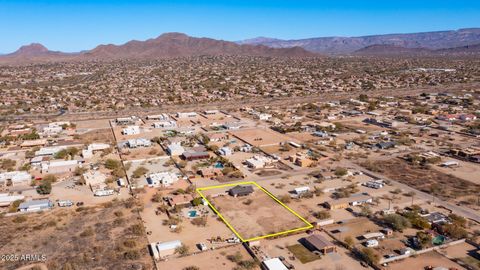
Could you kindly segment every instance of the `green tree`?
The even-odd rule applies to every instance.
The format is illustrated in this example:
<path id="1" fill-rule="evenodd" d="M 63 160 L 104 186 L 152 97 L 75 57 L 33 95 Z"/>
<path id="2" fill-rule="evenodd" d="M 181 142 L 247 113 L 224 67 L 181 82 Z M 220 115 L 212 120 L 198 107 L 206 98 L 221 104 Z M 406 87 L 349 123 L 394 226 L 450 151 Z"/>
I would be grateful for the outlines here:
<path id="1" fill-rule="evenodd" d="M 139 178 L 146 174 L 149 170 L 146 168 L 142 166 L 139 167 L 133 171 L 132 177 L 135 178 Z"/>
<path id="2" fill-rule="evenodd" d="M 107 169 L 114 170 L 120 167 L 121 165 L 121 164 L 119 160 L 111 159 L 107 159 L 105 162 L 105 166 Z"/>
<path id="3" fill-rule="evenodd" d="M 380 257 L 373 249 L 365 247 L 360 252 L 360 254 L 363 260 L 370 264 L 378 264 Z"/>
<path id="4" fill-rule="evenodd" d="M 52 187 L 51 183 L 52 182 L 43 180 L 41 184 L 37 187 L 37 193 L 41 194 L 42 195 L 46 195 L 51 193 Z"/>
<path id="5" fill-rule="evenodd" d="M 428 233 L 421 231 L 420 231 L 416 233 L 416 236 L 421 249 L 427 248 L 431 245 L 432 241 L 432 236 Z"/>
<path id="6" fill-rule="evenodd" d="M 313 213 L 313 216 L 316 218 L 321 220 L 330 218 L 331 216 L 330 212 L 329 212 L 325 210 L 321 210 L 323 211 L 318 211 Z"/>
<path id="7" fill-rule="evenodd" d="M 11 159 L 1 159 L 0 162 L 0 168 L 4 170 L 10 171 L 14 170 L 16 165 L 16 161 Z"/>
<path id="8" fill-rule="evenodd" d="M 336 176 L 341 177 L 347 175 L 348 171 L 346 168 L 338 167 L 334 170 L 336 171 L 334 172 Z"/>
<path id="9" fill-rule="evenodd" d="M 406 228 L 410 227 L 411 224 L 410 223 L 408 219 L 400 215 L 396 214 L 389 214 L 384 217 L 384 222 L 390 226 L 393 229 L 397 231 L 401 231 Z"/>

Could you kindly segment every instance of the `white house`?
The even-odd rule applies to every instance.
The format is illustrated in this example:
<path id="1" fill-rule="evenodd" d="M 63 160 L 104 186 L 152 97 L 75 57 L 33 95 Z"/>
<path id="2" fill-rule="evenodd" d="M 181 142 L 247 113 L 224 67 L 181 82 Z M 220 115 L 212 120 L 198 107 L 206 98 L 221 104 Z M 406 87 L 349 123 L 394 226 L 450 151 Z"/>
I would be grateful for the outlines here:
<path id="1" fill-rule="evenodd" d="M 308 186 L 303 186 L 305 187 L 299 187 L 294 189 L 294 192 L 298 195 L 305 193 L 311 190 L 310 189 Z"/>
<path id="2" fill-rule="evenodd" d="M 62 126 L 56 125 L 54 123 L 50 123 L 50 124 L 42 129 L 42 134 L 47 135 L 53 135 L 61 133 L 63 129 Z"/>
<path id="3" fill-rule="evenodd" d="M 154 115 L 149 115 L 146 117 L 148 121 L 149 120 L 162 120 L 160 121 L 168 120 L 170 118 L 167 114 L 163 113 L 162 114 Z"/>
<path id="4" fill-rule="evenodd" d="M 89 145 L 88 145 L 87 149 L 82 150 L 82 157 L 85 158 L 91 158 L 95 152 L 104 150 L 110 148 L 110 146 L 109 144 L 101 143 L 93 143 Z"/>
<path id="5" fill-rule="evenodd" d="M 127 145 L 129 148 L 146 147 L 150 147 L 152 144 L 150 140 L 142 138 L 138 138 L 140 139 L 131 139 L 127 141 Z"/>
<path id="6" fill-rule="evenodd" d="M 46 199 L 42 199 L 44 200 L 33 200 L 21 203 L 18 208 L 20 212 L 32 212 L 36 211 L 47 210 L 53 207 L 53 203 L 50 200 Z"/>
<path id="7" fill-rule="evenodd" d="M 268 259 L 262 262 L 262 269 L 269 270 L 288 270 L 288 269 L 279 258 L 270 258 L 272 259 Z"/>
<path id="8" fill-rule="evenodd" d="M 272 115 L 271 114 L 261 113 L 257 115 L 258 119 L 261 120 L 266 120 L 264 121 L 271 119 L 272 117 Z"/>
<path id="9" fill-rule="evenodd" d="M 66 146 L 56 146 L 52 147 L 43 147 L 39 149 L 39 150 L 35 152 L 35 156 L 52 156 L 61 151 L 67 148 Z"/>
<path id="10" fill-rule="evenodd" d="M 174 254 L 176 249 L 182 246 L 182 242 L 179 240 L 175 240 L 173 241 L 153 243 L 149 245 L 153 255 L 155 259 L 159 259 Z"/>
<path id="11" fill-rule="evenodd" d="M 272 159 L 268 158 L 269 157 L 259 156 L 257 155 L 245 160 L 245 162 L 248 167 L 256 169 L 263 168 L 272 163 Z"/>
<path id="12" fill-rule="evenodd" d="M 225 129 L 230 130 L 236 130 L 240 129 L 243 125 L 242 123 L 238 122 L 228 122 L 230 123 L 226 123 L 222 125 Z"/>
<path id="13" fill-rule="evenodd" d="M 228 156 L 232 155 L 232 149 L 228 147 L 223 147 L 219 149 L 219 154 L 223 156 Z"/>
<path id="14" fill-rule="evenodd" d="M 197 113 L 195 112 L 178 112 L 176 115 L 177 118 L 192 118 L 197 116 Z"/>
<path id="15" fill-rule="evenodd" d="M 125 135 L 133 135 L 140 134 L 140 127 L 138 126 L 127 126 L 126 128 L 122 129 L 122 134 Z"/>
<path id="16" fill-rule="evenodd" d="M 219 110 L 205 110 L 204 113 L 206 115 L 214 115 L 219 113 Z"/>
<path id="17" fill-rule="evenodd" d="M 247 144 L 244 145 L 240 147 L 240 151 L 245 152 L 251 152 L 253 148 L 251 145 Z"/>
<path id="18" fill-rule="evenodd" d="M 28 172 L 24 171 L 10 171 L 12 172 L 8 172 L 0 173 L 0 182 L 4 182 L 6 183 L 11 182 L 11 185 L 14 185 L 23 183 L 27 183 L 29 184 L 32 178 L 32 177 Z"/>
<path id="19" fill-rule="evenodd" d="M 167 152 L 172 156 L 177 156 L 182 155 L 185 151 L 185 150 L 178 141 L 177 143 L 173 143 L 167 146 Z"/>
<path id="20" fill-rule="evenodd" d="M 53 174 L 57 174 L 69 172 L 73 171 L 78 165 L 79 164 L 78 160 L 53 160 L 51 161 L 43 162 L 41 165 L 41 171 L 43 174 L 48 173 Z"/>
<path id="21" fill-rule="evenodd" d="M 167 121 L 162 121 L 156 122 L 152 124 L 154 128 L 173 128 L 177 127 L 177 122 L 173 120 L 169 120 Z"/>
<path id="22" fill-rule="evenodd" d="M 26 197 L 22 195 L 11 195 L 7 193 L 0 193 L 0 207 L 3 207 L 8 206 L 12 203 L 19 200 L 22 200 Z"/>
<path id="23" fill-rule="evenodd" d="M 153 173 L 148 175 L 147 180 L 148 186 L 153 187 L 163 186 L 166 187 L 171 185 L 177 181 L 178 181 L 178 176 L 176 173 L 170 172 L 160 172 L 156 173 Z"/>

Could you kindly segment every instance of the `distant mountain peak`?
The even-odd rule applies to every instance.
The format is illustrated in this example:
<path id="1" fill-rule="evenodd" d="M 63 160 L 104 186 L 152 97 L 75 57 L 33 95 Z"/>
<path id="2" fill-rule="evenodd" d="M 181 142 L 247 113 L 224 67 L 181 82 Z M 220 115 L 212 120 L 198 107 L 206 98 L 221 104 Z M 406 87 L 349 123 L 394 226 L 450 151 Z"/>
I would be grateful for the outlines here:
<path id="1" fill-rule="evenodd" d="M 173 32 L 174 33 L 165 33 L 154 39 L 150 39 L 145 41 L 130 41 L 121 45 L 100 45 L 83 55 L 91 59 L 152 59 L 199 56 L 206 55 L 232 55 L 255 56 L 280 57 L 305 57 L 318 56 L 316 53 L 309 52 L 302 48 L 295 48 L 277 49 L 264 46 L 250 45 L 240 45 L 232 42 L 207 38 L 203 38 L 191 37 L 185 34 Z"/>
<path id="2" fill-rule="evenodd" d="M 42 54 L 50 52 L 49 51 L 46 47 L 39 43 L 30 43 L 32 44 L 22 46 L 16 51 L 12 54 L 17 55 L 37 55 Z"/>
<path id="3" fill-rule="evenodd" d="M 157 39 L 174 39 L 183 38 L 181 39 L 187 38 L 191 38 L 187 34 L 178 32 L 166 32 L 168 33 L 164 33 L 157 37 Z"/>

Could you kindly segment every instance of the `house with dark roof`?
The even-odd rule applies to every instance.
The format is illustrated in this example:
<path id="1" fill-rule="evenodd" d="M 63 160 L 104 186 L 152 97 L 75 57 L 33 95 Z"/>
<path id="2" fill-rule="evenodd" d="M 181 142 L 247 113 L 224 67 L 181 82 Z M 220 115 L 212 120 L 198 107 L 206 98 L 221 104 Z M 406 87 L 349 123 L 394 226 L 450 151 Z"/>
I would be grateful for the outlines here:
<path id="1" fill-rule="evenodd" d="M 380 149 L 389 149 L 395 147 L 395 143 L 393 142 L 379 142 L 375 144 L 375 148 L 376 147 Z"/>
<path id="2" fill-rule="evenodd" d="M 313 234 L 301 240 L 302 244 L 308 249 L 314 252 L 320 252 L 324 254 L 330 253 L 337 252 L 337 247 L 332 243 L 324 237 L 318 234 Z"/>
<path id="3" fill-rule="evenodd" d="M 229 190 L 228 192 L 230 196 L 236 197 L 241 196 L 247 196 L 254 192 L 253 187 L 249 185 L 244 186 L 238 185 Z"/>
<path id="4" fill-rule="evenodd" d="M 208 152 L 206 148 L 202 146 L 196 146 L 198 147 L 193 147 L 187 151 L 183 152 L 182 156 L 183 156 L 184 159 L 189 161 L 194 160 L 206 159 L 210 157 Z"/>

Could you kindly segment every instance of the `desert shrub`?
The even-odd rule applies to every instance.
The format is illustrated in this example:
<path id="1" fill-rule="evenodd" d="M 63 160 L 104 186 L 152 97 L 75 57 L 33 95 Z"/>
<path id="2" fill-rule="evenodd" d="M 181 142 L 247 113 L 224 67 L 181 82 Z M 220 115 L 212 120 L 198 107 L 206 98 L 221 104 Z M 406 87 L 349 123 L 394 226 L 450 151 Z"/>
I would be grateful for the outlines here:
<path id="1" fill-rule="evenodd" d="M 207 218 L 205 217 L 198 217 L 200 218 L 196 218 L 191 221 L 192 224 L 198 226 L 205 227 L 207 223 Z"/>
<path id="2" fill-rule="evenodd" d="M 282 203 L 289 203 L 291 201 L 291 197 L 287 194 L 280 196 L 279 199 Z"/>
<path id="3" fill-rule="evenodd" d="M 27 221 L 27 217 L 22 215 L 18 216 L 16 216 L 12 221 L 15 223 L 23 223 L 23 222 Z"/>
<path id="4" fill-rule="evenodd" d="M 90 227 L 88 227 L 88 228 L 84 230 L 84 231 L 80 233 L 80 237 L 86 237 L 93 236 L 94 234 L 94 230 Z"/>
<path id="5" fill-rule="evenodd" d="M 128 239 L 124 241 L 123 244 L 125 247 L 129 248 L 133 248 L 137 246 L 137 241 L 133 239 Z"/>
<path id="6" fill-rule="evenodd" d="M 129 250 L 124 253 L 124 258 L 128 260 L 136 260 L 140 258 L 140 252 L 137 250 Z"/>
<path id="7" fill-rule="evenodd" d="M 183 244 L 181 246 L 176 248 L 175 251 L 175 253 L 182 255 L 184 255 L 188 254 L 189 250 L 188 246 L 187 246 Z"/>
<path id="8" fill-rule="evenodd" d="M 121 162 L 119 160 L 113 159 L 107 159 L 105 162 L 105 167 L 110 170 L 114 170 L 120 167 L 121 167 Z"/>
<path id="9" fill-rule="evenodd" d="M 144 229 L 143 225 L 139 224 L 135 224 L 129 227 L 129 231 L 130 233 L 135 235 L 139 235 L 139 236 L 144 234 Z"/>
<path id="10" fill-rule="evenodd" d="M 200 268 L 196 266 L 187 266 L 189 267 L 184 267 L 183 270 L 200 270 Z"/>
<path id="11" fill-rule="evenodd" d="M 242 261 L 243 257 L 241 253 L 237 251 L 235 254 L 227 255 L 226 258 L 232 262 L 237 263 L 241 261 Z"/>

